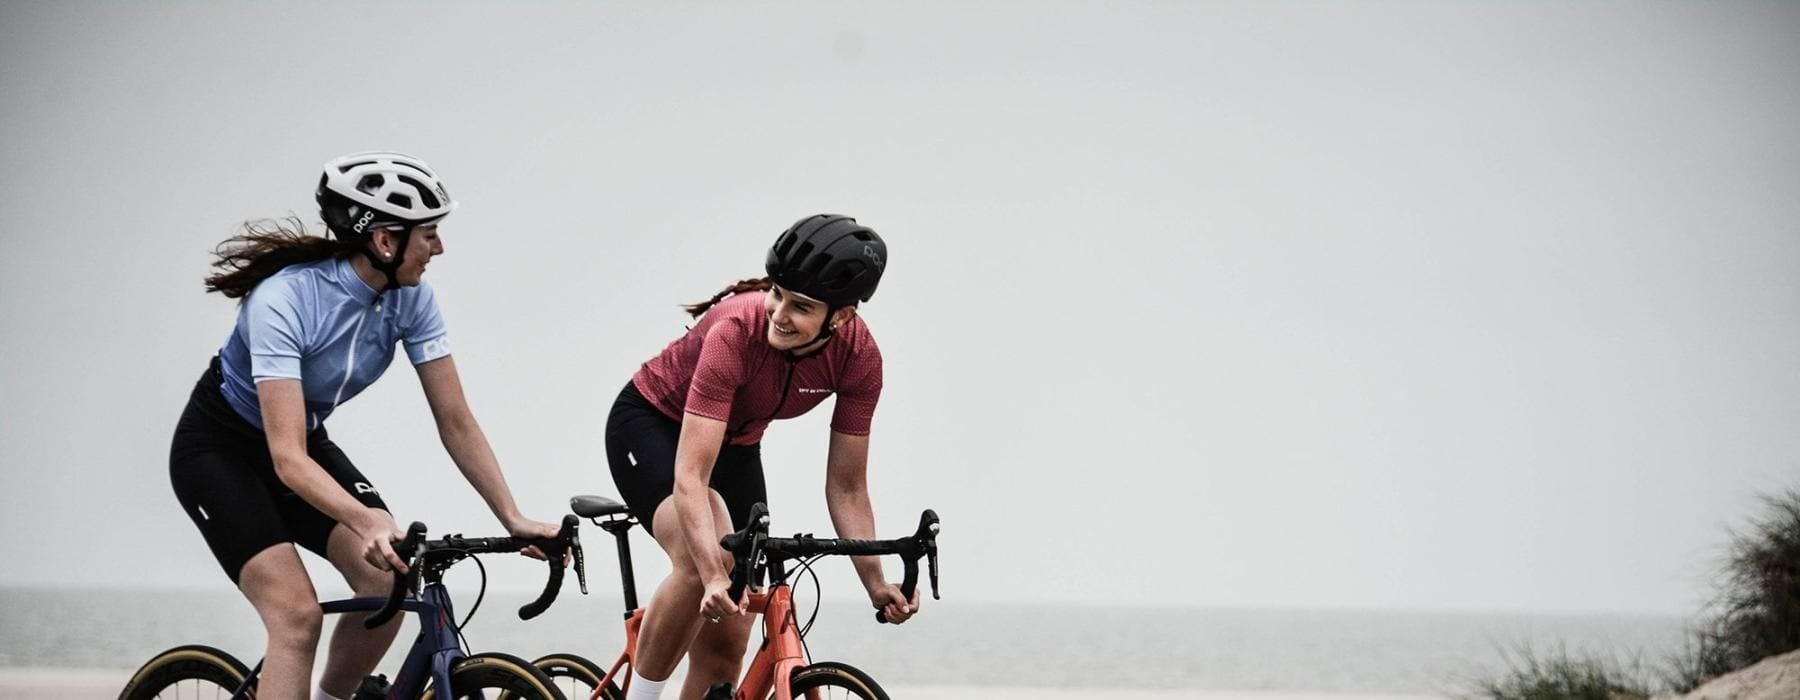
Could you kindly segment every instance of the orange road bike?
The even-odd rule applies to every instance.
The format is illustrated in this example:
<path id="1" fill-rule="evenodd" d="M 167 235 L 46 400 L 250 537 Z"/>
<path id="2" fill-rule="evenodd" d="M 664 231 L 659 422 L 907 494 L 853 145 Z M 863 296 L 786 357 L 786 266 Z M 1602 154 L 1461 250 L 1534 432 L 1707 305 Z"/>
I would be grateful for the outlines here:
<path id="1" fill-rule="evenodd" d="M 735 556 L 730 595 L 736 600 L 753 582 L 746 611 L 763 616 L 764 639 L 737 687 L 725 682 L 711 688 L 707 700 L 789 700 L 793 698 L 860 698 L 866 700 L 888 700 L 888 695 L 865 673 L 843 662 L 811 662 L 804 640 L 806 630 L 795 615 L 790 577 L 819 557 L 900 555 L 906 567 L 901 591 L 910 600 L 917 586 L 920 558 L 927 559 L 933 598 L 938 598 L 937 534 L 940 528 L 938 516 L 931 510 L 924 511 L 913 536 L 890 540 L 825 539 L 801 534 L 791 538 L 768 537 L 769 518 L 765 505 L 755 504 L 747 528 L 722 538 L 721 546 Z M 617 541 L 625 603 L 625 649 L 608 670 L 576 654 L 553 654 L 533 662 L 556 681 L 570 699 L 586 695 L 592 700 L 623 700 L 634 662 L 637 639 L 644 613 L 638 604 L 627 533 L 637 523 L 623 504 L 600 496 L 578 496 L 571 500 L 572 510 L 613 535 Z M 876 611 L 877 621 L 886 622 L 883 612 Z M 799 562 L 799 567 L 790 571 L 788 562 Z"/>

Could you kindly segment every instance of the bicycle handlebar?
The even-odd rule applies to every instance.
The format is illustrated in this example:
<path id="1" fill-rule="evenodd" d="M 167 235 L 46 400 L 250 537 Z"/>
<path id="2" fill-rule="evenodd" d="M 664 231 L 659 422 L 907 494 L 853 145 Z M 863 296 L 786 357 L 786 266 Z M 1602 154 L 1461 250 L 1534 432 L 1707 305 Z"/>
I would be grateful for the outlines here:
<path id="1" fill-rule="evenodd" d="M 549 567 L 548 579 L 544 590 L 536 600 L 521 607 L 518 612 L 521 620 L 529 620 L 546 611 L 558 596 L 565 573 L 564 561 L 565 553 L 573 548 L 578 567 L 582 567 L 578 540 L 576 536 L 579 522 L 575 515 L 570 514 L 563 516 L 558 534 L 551 540 L 525 539 L 515 541 L 522 544 L 516 549 L 521 550 L 528 546 L 536 545 L 544 554 Z M 585 571 L 578 568 L 578 578 L 582 591 L 586 594 Z"/>
<path id="2" fill-rule="evenodd" d="M 910 544 L 906 551 L 901 552 L 904 564 L 904 576 L 901 588 L 904 600 L 909 603 L 915 593 L 918 576 L 918 560 L 922 555 L 927 558 L 933 599 L 939 599 L 938 586 L 938 568 L 936 536 L 941 528 L 939 519 L 933 510 L 927 509 L 922 513 L 919 527 L 912 538 L 905 538 L 901 540 Z M 876 610 L 876 621 L 885 624 L 889 622 L 883 610 Z"/>
<path id="3" fill-rule="evenodd" d="M 365 618 L 363 622 L 364 629 L 375 629 L 387 623 L 399 611 L 401 603 L 409 586 L 409 574 L 395 571 L 391 591 L 383 607 Z M 409 527 L 406 537 L 394 546 L 395 553 L 403 560 L 408 562 L 409 569 L 416 571 L 417 564 L 415 553 L 423 545 L 427 528 L 422 522 L 414 521 Z"/>
<path id="4" fill-rule="evenodd" d="M 939 598 L 936 536 L 940 529 L 940 520 L 934 511 L 928 509 L 922 513 L 919 527 L 913 536 L 890 540 L 831 539 L 801 535 L 791 538 L 768 538 L 769 520 L 766 505 L 757 502 L 752 508 L 749 523 L 744 529 L 721 538 L 720 547 L 733 553 L 736 561 L 731 576 L 731 587 L 728 594 L 734 601 L 741 597 L 756 563 L 772 554 L 782 559 L 826 555 L 864 556 L 899 555 L 904 563 L 904 577 L 900 588 L 909 602 L 916 591 L 919 571 L 918 560 L 922 557 L 927 559 L 933 599 Z M 877 622 L 887 623 L 884 611 L 877 610 Z"/>
<path id="5" fill-rule="evenodd" d="M 489 553 L 516 553 L 534 545 L 542 551 L 549 567 L 546 586 L 537 599 L 521 607 L 518 612 L 521 619 L 528 620 L 541 614 L 550 607 L 558 595 L 565 575 L 564 555 L 572 552 L 582 593 L 587 594 L 584 558 L 578 535 L 578 517 L 565 514 L 556 537 L 550 538 L 469 538 L 453 534 L 439 540 L 424 541 L 426 527 L 415 521 L 409 528 L 407 537 L 395 547 L 396 553 L 407 562 L 412 574 L 394 573 L 394 586 L 387 601 L 382 608 L 364 620 L 364 627 L 371 629 L 383 625 L 398 612 L 413 575 L 417 575 L 421 567 L 446 566 L 470 555 Z"/>

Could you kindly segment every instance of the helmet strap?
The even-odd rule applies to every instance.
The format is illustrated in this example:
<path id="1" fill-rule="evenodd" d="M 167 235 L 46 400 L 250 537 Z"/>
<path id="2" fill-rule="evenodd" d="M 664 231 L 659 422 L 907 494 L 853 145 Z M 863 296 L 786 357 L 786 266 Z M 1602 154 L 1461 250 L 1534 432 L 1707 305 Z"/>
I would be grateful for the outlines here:
<path id="1" fill-rule="evenodd" d="M 815 337 L 796 349 L 811 347 L 817 345 L 808 355 L 815 353 L 823 349 L 835 335 L 835 330 L 831 323 L 832 318 L 837 310 L 844 307 L 836 305 L 827 305 L 827 311 L 824 322 Z M 797 354 L 794 350 L 786 351 L 789 360 L 797 360 L 804 356 Z"/>
<path id="2" fill-rule="evenodd" d="M 371 233 L 367 244 L 360 249 L 362 253 L 369 261 L 374 268 L 384 273 L 387 280 L 386 286 L 379 290 L 376 298 L 378 302 L 383 292 L 401 288 L 397 272 L 404 262 L 405 253 L 413 230 L 412 225 L 405 225 L 397 235 L 397 251 L 391 260 L 382 260 L 374 251 L 373 241 L 374 235 Z"/>

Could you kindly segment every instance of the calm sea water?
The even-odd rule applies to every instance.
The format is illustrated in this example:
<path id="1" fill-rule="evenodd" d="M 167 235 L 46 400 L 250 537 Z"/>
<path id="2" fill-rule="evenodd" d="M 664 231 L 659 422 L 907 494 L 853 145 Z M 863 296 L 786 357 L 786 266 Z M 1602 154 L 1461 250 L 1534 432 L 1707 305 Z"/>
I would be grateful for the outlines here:
<path id="1" fill-rule="evenodd" d="M 808 640 L 815 658 L 849 661 L 890 685 L 1098 686 L 1190 689 L 1250 689 L 1419 693 L 1454 693 L 1484 669 L 1502 667 L 1504 654 L 1522 645 L 1602 652 L 1654 662 L 1680 645 L 1683 621 L 1676 618 L 1271 610 L 1221 610 L 1013 606 L 939 602 L 904 627 L 877 626 L 862 602 L 828 600 Z M 234 592 L 0 590 L 0 667 L 134 668 L 162 648 L 184 643 L 209 643 L 254 664 L 262 646 L 261 628 L 250 606 Z M 571 583 L 564 597 L 542 619 L 522 623 L 513 611 L 530 596 L 491 594 L 465 632 L 475 651 L 501 650 L 529 658 L 554 651 L 573 651 L 608 664 L 622 644 L 620 599 L 608 595 L 579 596 Z M 386 668 L 392 668 L 411 632 L 404 632 Z M 801 594 L 801 615 L 811 610 L 810 588 Z M 456 588 L 464 614 L 474 595 Z"/>

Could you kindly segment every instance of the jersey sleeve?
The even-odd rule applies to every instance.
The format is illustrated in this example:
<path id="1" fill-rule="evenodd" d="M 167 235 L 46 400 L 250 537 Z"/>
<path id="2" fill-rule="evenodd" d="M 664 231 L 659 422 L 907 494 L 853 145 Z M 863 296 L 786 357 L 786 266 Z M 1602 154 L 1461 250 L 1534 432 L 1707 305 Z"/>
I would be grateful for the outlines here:
<path id="1" fill-rule="evenodd" d="M 434 291 L 429 284 L 421 282 L 413 294 L 406 318 L 407 322 L 403 334 L 405 349 L 412 364 L 418 365 L 450 355 L 446 326 L 436 301 Z"/>
<path id="2" fill-rule="evenodd" d="M 244 302 L 245 339 L 250 357 L 252 382 L 271 379 L 301 379 L 301 359 L 305 341 L 305 323 L 297 289 L 292 278 L 270 278 L 261 283 Z"/>
<path id="3" fill-rule="evenodd" d="M 685 412 L 722 421 L 729 421 L 733 402 L 737 391 L 746 379 L 746 345 L 748 331 L 739 319 L 727 317 L 722 319 L 707 329 L 684 406 Z"/>
<path id="4" fill-rule="evenodd" d="M 871 429 L 872 419 L 883 385 L 882 357 L 877 346 L 871 341 L 856 353 L 837 394 L 831 425 L 833 431 L 850 435 L 868 435 Z"/>

